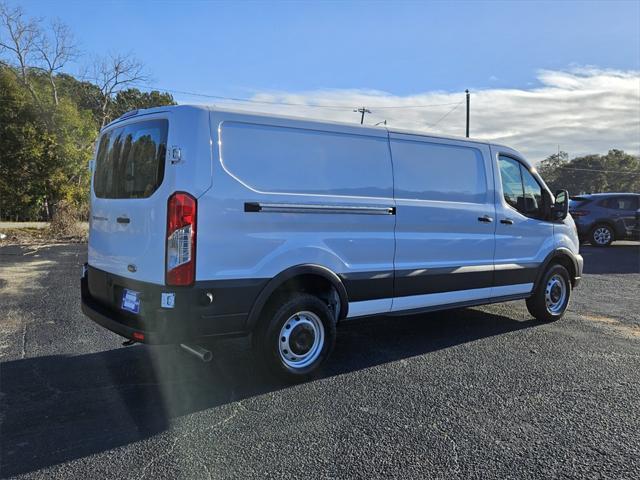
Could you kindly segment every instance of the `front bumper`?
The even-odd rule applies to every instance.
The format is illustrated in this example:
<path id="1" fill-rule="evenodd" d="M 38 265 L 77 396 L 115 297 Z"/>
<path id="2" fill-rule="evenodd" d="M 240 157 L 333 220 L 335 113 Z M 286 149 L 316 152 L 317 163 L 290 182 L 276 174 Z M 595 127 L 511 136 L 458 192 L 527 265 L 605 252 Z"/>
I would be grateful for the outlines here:
<path id="1" fill-rule="evenodd" d="M 241 302 L 234 301 L 237 293 L 232 287 L 220 284 L 169 289 L 175 293 L 175 308 L 161 308 L 159 299 L 162 291 L 167 290 L 165 286 L 136 281 L 115 275 L 90 267 L 85 266 L 81 280 L 81 307 L 84 314 L 103 327 L 128 339 L 150 344 L 173 344 L 206 339 L 207 337 L 238 336 L 246 334 L 246 320 L 248 311 Z M 124 288 L 140 292 L 142 306 L 139 314 L 130 313 L 120 308 L 120 299 Z M 217 300 L 209 305 L 202 305 L 202 296 L 208 292 L 213 292 Z"/>
<path id="2" fill-rule="evenodd" d="M 582 275 L 584 263 L 584 260 L 581 254 L 575 254 L 575 261 L 576 273 L 574 278 L 573 287 L 574 288 L 576 288 L 580 283 Z"/>

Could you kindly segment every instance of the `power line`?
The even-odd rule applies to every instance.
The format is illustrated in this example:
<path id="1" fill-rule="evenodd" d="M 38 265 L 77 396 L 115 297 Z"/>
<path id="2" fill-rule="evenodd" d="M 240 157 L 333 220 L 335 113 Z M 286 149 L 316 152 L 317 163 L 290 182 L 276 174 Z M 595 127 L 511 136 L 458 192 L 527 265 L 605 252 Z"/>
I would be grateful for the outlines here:
<path id="1" fill-rule="evenodd" d="M 374 106 L 371 108 L 380 109 L 390 109 L 413 108 L 427 108 L 432 107 L 447 106 L 456 104 L 459 102 L 449 102 L 447 103 L 432 104 L 412 105 L 405 105 L 383 106 Z"/>
<path id="2" fill-rule="evenodd" d="M 434 127 L 436 126 L 450 114 L 460 106 L 464 101 L 464 100 L 461 101 L 456 103 L 455 106 L 438 119 L 435 123 L 426 125 L 429 127 Z"/>
<path id="3" fill-rule="evenodd" d="M 353 106 L 348 104 L 338 105 L 323 105 L 278 101 L 272 101 L 252 99 L 248 98 L 230 97 L 193 92 L 164 88 L 157 86 L 133 83 L 129 85 L 141 88 L 152 90 L 165 91 L 171 93 L 194 96 L 228 101 L 252 103 L 273 105 L 296 106 L 318 108 L 343 109 L 353 108 Z M 457 104 L 459 102 L 449 102 L 447 103 L 420 104 L 373 106 L 371 108 L 382 109 L 422 108 L 446 106 Z"/>
<path id="4" fill-rule="evenodd" d="M 565 166 L 559 166 L 558 168 L 562 169 L 578 171 L 597 172 L 610 173 L 623 174 L 640 175 L 640 171 L 636 172 L 632 171 L 621 171 L 601 169 L 578 168 Z"/>

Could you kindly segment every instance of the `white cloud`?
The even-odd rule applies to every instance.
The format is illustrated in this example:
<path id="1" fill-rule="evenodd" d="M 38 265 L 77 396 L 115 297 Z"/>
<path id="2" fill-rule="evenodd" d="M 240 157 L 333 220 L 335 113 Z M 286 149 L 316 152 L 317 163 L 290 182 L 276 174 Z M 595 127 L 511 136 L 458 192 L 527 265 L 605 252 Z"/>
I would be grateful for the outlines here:
<path id="1" fill-rule="evenodd" d="M 603 70 L 593 67 L 580 67 L 565 71 L 542 70 L 538 74 L 539 87 L 524 89 L 485 89 L 471 92 L 471 137 L 490 140 L 512 146 L 534 161 L 538 161 L 555 152 L 558 146 L 573 156 L 591 153 L 604 153 L 611 148 L 619 148 L 634 154 L 640 154 L 640 71 Z M 336 108 L 314 108 L 306 106 L 292 106 L 257 104 L 240 105 L 238 108 L 313 118 L 359 123 L 360 115 L 353 112 L 353 107 L 366 106 L 373 112 L 365 117 L 365 123 L 370 124 L 385 120 L 392 126 L 448 135 L 464 136 L 465 120 L 464 92 L 446 92 L 434 91 L 408 96 L 397 96 L 374 90 L 322 90 L 301 93 L 269 92 L 255 94 L 253 100 L 330 106 Z M 447 104 L 433 107 L 409 108 L 413 105 Z M 452 112 L 455 102 L 460 103 Z"/>

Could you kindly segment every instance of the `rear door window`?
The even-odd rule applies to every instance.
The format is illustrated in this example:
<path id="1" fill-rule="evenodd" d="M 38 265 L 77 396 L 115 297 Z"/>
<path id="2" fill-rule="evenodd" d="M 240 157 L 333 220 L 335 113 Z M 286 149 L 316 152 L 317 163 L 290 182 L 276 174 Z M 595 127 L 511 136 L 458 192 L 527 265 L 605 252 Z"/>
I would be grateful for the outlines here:
<path id="1" fill-rule="evenodd" d="M 151 120 L 131 124 L 110 130 L 101 136 L 96 157 L 96 168 L 94 176 L 94 192 L 98 198 L 148 198 L 161 184 L 164 176 L 164 172 L 168 127 L 168 120 Z"/>

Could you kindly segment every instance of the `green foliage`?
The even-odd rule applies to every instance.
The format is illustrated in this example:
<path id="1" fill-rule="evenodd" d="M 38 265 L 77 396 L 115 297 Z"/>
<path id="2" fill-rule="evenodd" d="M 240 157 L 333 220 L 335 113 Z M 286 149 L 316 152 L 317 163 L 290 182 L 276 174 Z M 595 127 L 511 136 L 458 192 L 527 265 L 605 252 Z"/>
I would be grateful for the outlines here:
<path id="1" fill-rule="evenodd" d="M 176 104 L 171 94 L 157 91 L 143 92 L 135 88 L 130 88 L 117 93 L 113 102 L 111 103 L 110 116 L 114 119 L 132 110 L 143 108 L 149 108 L 159 106 L 172 105 Z"/>
<path id="2" fill-rule="evenodd" d="M 586 155 L 569 160 L 566 153 L 555 154 L 542 161 L 539 167 L 539 172 L 552 191 L 559 189 L 567 189 L 571 195 L 586 193 L 613 192 L 640 192 L 640 158 L 616 149 L 612 149 L 605 155 Z"/>
<path id="3" fill-rule="evenodd" d="M 101 106 L 104 99 L 99 88 L 91 83 L 80 81 L 67 74 L 56 75 L 59 103 L 55 104 L 48 77 L 36 71 L 29 71 L 29 83 L 36 96 L 27 88 L 16 72 L 9 67 L 0 66 L 0 220 L 50 220 L 58 204 L 72 205 L 76 212 L 87 212 L 90 180 L 88 165 L 101 122 Z M 130 89 L 118 93 L 110 105 L 113 119 L 128 110 L 176 103 L 169 94 L 158 92 L 143 93 L 136 89 Z"/>

